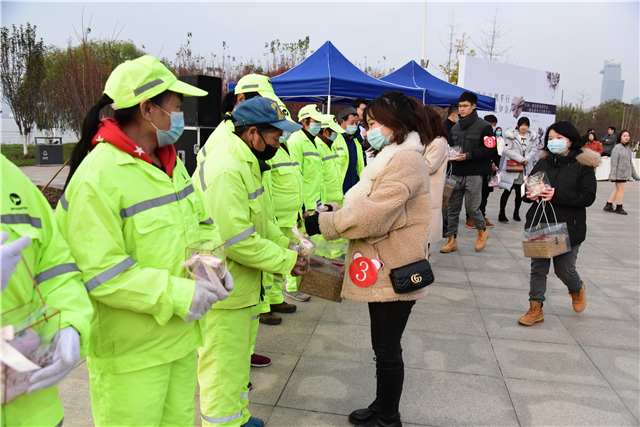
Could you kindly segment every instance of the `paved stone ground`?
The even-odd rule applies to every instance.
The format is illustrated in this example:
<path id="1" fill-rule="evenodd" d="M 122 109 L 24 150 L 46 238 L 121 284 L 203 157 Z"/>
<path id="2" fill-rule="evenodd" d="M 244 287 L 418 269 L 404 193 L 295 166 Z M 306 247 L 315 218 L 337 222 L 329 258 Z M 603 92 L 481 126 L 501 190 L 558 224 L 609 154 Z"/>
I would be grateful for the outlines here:
<path id="1" fill-rule="evenodd" d="M 32 182 L 37 185 L 46 185 L 56 173 L 62 165 L 58 165 L 56 166 L 46 166 L 42 167 L 34 166 L 27 166 L 19 168 L 32 180 Z M 49 185 L 52 187 L 63 188 L 69 172 L 69 167 L 65 166 L 64 168 Z"/>
<path id="2" fill-rule="evenodd" d="M 439 245 L 431 259 L 436 277 L 428 297 L 416 303 L 403 339 L 406 376 L 401 411 L 404 425 L 447 426 L 472 425 L 514 425 L 531 426 L 638 425 L 640 404 L 639 301 L 639 236 L 639 183 L 630 183 L 625 198 L 626 217 L 601 211 L 613 184 L 600 182 L 597 202 L 588 210 L 588 237 L 579 250 L 578 268 L 586 285 L 588 304 L 584 313 L 574 313 L 565 286 L 553 275 L 549 280 L 544 322 L 527 328 L 517 324 L 518 317 L 527 312 L 529 260 L 524 258 L 521 247 L 521 223 L 499 224 L 497 218 L 499 193 L 493 193 L 489 202 L 489 218 L 495 222 L 485 251 L 474 252 L 475 230 L 461 229 L 458 252 L 445 255 L 438 253 Z M 299 305 L 296 314 L 285 315 L 282 326 L 261 326 L 255 351 L 273 358 L 272 367 L 252 370 L 251 412 L 270 426 L 348 426 L 346 415 L 354 409 L 368 405 L 374 397 L 375 387 L 373 353 L 371 349 L 367 305 L 348 301 L 338 304 L 315 298 Z M 66 411 L 65 426 L 92 426 L 87 370 L 82 362 L 61 385 L 60 392 Z"/>

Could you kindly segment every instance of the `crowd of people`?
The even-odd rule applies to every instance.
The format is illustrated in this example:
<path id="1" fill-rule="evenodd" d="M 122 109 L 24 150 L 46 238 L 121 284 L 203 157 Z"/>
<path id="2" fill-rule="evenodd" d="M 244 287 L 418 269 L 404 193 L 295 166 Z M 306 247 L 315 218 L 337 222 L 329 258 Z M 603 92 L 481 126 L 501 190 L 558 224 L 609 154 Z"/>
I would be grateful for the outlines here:
<path id="1" fill-rule="evenodd" d="M 347 419 L 357 426 L 401 427 L 399 408 L 404 378 L 401 339 L 415 301 L 427 295 L 428 288 L 404 277 L 409 270 L 412 278 L 430 274 L 429 247 L 446 237 L 443 254 L 457 250 L 458 224 L 464 200 L 467 226 L 477 228 L 476 252 L 486 248 L 490 224 L 485 211 L 490 191 L 489 178 L 497 172 L 503 175 L 499 222 L 507 222 L 506 207 L 511 191 L 515 192 L 514 220 L 519 221 L 520 202 L 531 203 L 524 226 L 531 227 L 539 210 L 568 224 L 572 251 L 551 259 L 532 258 L 529 311 L 518 322 L 528 326 L 543 321 L 542 309 L 550 263 L 569 291 L 575 312 L 584 311 L 587 291 L 575 267 L 579 247 L 586 237 L 586 208 L 595 201 L 598 153 L 585 147 L 586 143 L 572 124 L 560 121 L 549 127 L 540 146 L 527 118 L 520 118 L 516 129 L 501 130 L 494 115 L 478 117 L 475 93 L 464 92 L 443 118 L 431 107 L 398 92 L 388 92 L 371 101 L 358 99 L 335 115 L 322 113 L 315 103 L 301 108 L 295 122 L 265 76 L 245 75 L 222 102 L 224 118 L 198 153 L 196 170 L 190 177 L 173 146 L 184 129 L 182 97 L 207 95 L 205 91 L 180 81 L 156 58 L 145 56 L 119 65 L 108 78 L 103 95 L 85 117 L 80 140 L 72 154 L 64 193 L 54 213 L 30 180 L 2 155 L 2 198 L 12 203 L 2 203 L 2 312 L 42 301 L 60 310 L 60 328 L 51 362 L 31 376 L 28 392 L 3 405 L 2 425 L 61 425 L 64 414 L 56 386 L 86 355 L 94 421 L 97 426 L 194 425 L 194 396 L 199 383 L 202 425 L 259 427 L 265 423 L 249 414 L 250 367 L 268 367 L 272 360 L 253 351 L 259 324 L 277 326 L 298 307 L 284 298 L 303 303 L 313 297 L 297 289 L 309 269 L 309 259 L 289 245 L 297 228 L 316 242 L 347 242 L 342 297 L 368 303 L 376 368 L 376 393 L 368 408 L 354 410 Z M 187 248 L 205 240 L 226 245 L 226 270 L 222 277 L 191 279 L 182 268 Z M 612 154 L 612 174 L 616 187 L 605 210 L 616 200 L 621 211 L 625 180 L 638 179 L 628 152 L 629 131 L 622 131 Z M 524 176 L 544 170 L 550 178 L 550 188 L 537 195 L 520 191 Z M 114 110 L 113 118 L 100 118 L 107 105 Z"/>

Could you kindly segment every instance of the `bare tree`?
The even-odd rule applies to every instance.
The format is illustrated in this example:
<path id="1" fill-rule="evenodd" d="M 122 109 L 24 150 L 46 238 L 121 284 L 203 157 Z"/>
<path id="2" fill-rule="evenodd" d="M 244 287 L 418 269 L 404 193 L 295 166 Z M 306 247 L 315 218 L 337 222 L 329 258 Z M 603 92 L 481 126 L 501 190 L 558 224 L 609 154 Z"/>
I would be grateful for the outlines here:
<path id="1" fill-rule="evenodd" d="M 0 62 L 1 85 L 3 97 L 11 109 L 23 141 L 23 154 L 27 156 L 27 145 L 31 130 L 36 120 L 36 108 L 40 95 L 40 87 L 44 74 L 44 45 L 42 39 L 36 40 L 36 27 L 27 22 L 26 28 L 22 25 L 18 28 L 13 24 L 11 34 L 8 28 L 2 27 L 0 35 L 1 39 Z"/>
<path id="2" fill-rule="evenodd" d="M 454 15 L 452 14 L 451 24 L 447 24 L 448 30 L 448 39 L 446 43 L 440 39 L 442 44 L 448 52 L 448 57 L 446 63 L 438 66 L 439 69 L 442 74 L 447 77 L 447 81 L 451 81 L 451 78 L 454 70 L 455 56 L 455 41 L 456 31 L 460 24 L 456 25 L 454 23 Z"/>
<path id="3" fill-rule="evenodd" d="M 575 125 L 577 127 L 579 126 L 579 122 L 581 118 L 582 113 L 585 113 L 584 106 L 590 99 L 590 96 L 586 93 L 586 89 L 585 87 L 578 95 L 572 97 L 578 102 L 576 114 Z"/>
<path id="4" fill-rule="evenodd" d="M 501 48 L 500 43 L 501 39 L 513 29 L 503 30 L 504 19 L 498 18 L 498 7 L 497 7 L 493 18 L 487 20 L 488 24 L 487 29 L 478 26 L 481 33 L 482 37 L 479 43 L 474 43 L 476 47 L 481 53 L 483 58 L 498 61 L 508 62 L 510 51 L 513 47 Z"/>

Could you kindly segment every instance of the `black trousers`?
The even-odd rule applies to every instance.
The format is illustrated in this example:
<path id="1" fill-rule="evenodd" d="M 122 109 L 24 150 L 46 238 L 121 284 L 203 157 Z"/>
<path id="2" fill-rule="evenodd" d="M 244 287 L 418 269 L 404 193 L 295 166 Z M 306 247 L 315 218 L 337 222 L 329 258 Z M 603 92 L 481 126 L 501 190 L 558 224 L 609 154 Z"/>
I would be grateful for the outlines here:
<path id="1" fill-rule="evenodd" d="M 369 308 L 371 323 L 371 332 L 372 344 L 375 355 L 377 384 L 375 404 L 378 408 L 378 413 L 386 417 L 395 417 L 399 411 L 399 403 L 403 389 L 404 373 L 404 365 L 402 357 L 401 338 L 415 301 L 396 301 L 393 302 L 369 303 Z"/>
<path id="2" fill-rule="evenodd" d="M 521 188 L 521 184 L 514 184 L 510 190 L 504 190 L 500 200 L 500 212 L 505 212 L 506 207 L 511 191 L 515 191 L 515 206 L 514 213 L 518 213 L 521 206 L 522 200 Z"/>

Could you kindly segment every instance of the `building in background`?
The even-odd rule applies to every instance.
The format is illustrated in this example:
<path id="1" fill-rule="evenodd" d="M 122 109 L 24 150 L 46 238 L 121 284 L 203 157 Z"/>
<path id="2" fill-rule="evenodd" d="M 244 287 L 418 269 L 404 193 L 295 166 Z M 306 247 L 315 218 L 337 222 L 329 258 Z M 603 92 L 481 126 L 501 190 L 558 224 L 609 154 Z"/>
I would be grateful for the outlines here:
<path id="1" fill-rule="evenodd" d="M 636 97 L 631 100 L 631 104 L 635 105 L 640 104 L 640 97 Z"/>
<path id="2" fill-rule="evenodd" d="M 621 62 L 612 60 L 613 61 L 605 61 L 605 67 L 600 72 L 603 76 L 600 104 L 609 100 L 614 99 L 622 100 L 624 87 L 624 80 L 621 79 Z"/>

